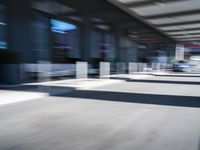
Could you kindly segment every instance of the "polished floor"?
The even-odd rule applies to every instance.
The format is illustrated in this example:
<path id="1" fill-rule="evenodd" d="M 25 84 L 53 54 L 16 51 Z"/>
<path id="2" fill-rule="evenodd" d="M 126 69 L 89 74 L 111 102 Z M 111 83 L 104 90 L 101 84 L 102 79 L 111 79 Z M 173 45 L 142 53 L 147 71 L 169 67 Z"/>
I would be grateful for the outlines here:
<path id="1" fill-rule="evenodd" d="M 0 150 L 200 150 L 200 83 L 193 84 L 196 80 L 192 77 L 160 77 L 156 81 L 152 78 L 150 82 L 145 79 L 138 82 L 134 80 L 128 80 L 124 82 L 88 89 L 76 90 L 66 94 L 38 99 L 0 106 Z M 164 80 L 171 82 L 163 82 Z"/>

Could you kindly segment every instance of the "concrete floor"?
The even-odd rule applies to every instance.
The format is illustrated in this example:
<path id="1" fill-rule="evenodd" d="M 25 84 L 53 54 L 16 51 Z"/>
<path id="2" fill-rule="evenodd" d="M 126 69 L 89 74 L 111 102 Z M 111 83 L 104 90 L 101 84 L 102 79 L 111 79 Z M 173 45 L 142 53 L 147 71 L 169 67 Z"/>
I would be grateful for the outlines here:
<path id="1" fill-rule="evenodd" d="M 109 85 L 88 90 L 78 90 L 64 95 L 48 97 L 4 106 L 0 106 L 0 150 L 200 150 L 200 85 L 156 83 L 131 82 L 125 82 Z"/>

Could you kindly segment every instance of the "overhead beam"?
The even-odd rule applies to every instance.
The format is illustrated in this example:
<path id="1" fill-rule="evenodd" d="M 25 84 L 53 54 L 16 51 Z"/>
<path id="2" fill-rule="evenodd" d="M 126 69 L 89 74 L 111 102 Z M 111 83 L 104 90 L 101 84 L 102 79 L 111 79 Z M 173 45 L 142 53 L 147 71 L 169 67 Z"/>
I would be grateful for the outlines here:
<path id="1" fill-rule="evenodd" d="M 62 17 L 73 16 L 81 16 L 81 12 L 77 11 L 73 11 L 75 12 L 64 12 L 58 13 L 55 15 L 64 16 Z"/>
<path id="2" fill-rule="evenodd" d="M 146 27 L 157 33 L 162 37 L 164 37 L 169 40 L 174 41 L 170 36 L 159 29 L 157 28 L 153 25 L 147 21 L 142 17 L 132 11 L 128 9 L 127 8 L 126 6 L 119 2 L 115 0 L 106 0 L 116 7 L 120 9 L 134 18 L 145 25 L 146 25 Z"/>
<path id="3" fill-rule="evenodd" d="M 163 31 L 167 33 L 179 32 L 184 31 L 182 32 L 187 31 L 195 31 L 200 30 L 200 28 L 191 28 L 187 29 L 177 29 L 163 30 Z"/>
<path id="4" fill-rule="evenodd" d="M 143 19 L 143 18 L 136 14 L 133 14 L 131 10 L 127 10 L 127 7 L 119 2 L 115 0 L 97 0 L 93 1 L 89 0 L 84 1 L 84 3 L 79 3 L 79 0 L 55 0 L 61 3 L 77 10 L 84 14 L 86 14 L 90 17 L 96 17 L 105 21 L 106 22 L 111 23 L 114 25 L 121 26 L 119 25 L 130 20 L 133 24 L 137 22 L 139 23 L 138 27 L 135 28 L 141 28 L 139 29 L 144 30 L 146 28 L 154 32 L 159 36 L 169 40 L 174 41 L 173 39 L 154 26 Z M 124 26 L 125 29 L 132 29 L 137 31 L 138 30 L 133 27 L 128 25 L 128 27 Z"/>
<path id="5" fill-rule="evenodd" d="M 200 32 L 196 32 L 198 33 L 183 33 L 171 34 L 171 36 L 177 36 L 190 35 L 200 35 Z"/>
<path id="6" fill-rule="evenodd" d="M 185 1 L 183 0 L 147 0 L 149 1 L 145 1 L 131 2 L 125 3 L 125 5 L 132 8 L 141 7 L 152 5 L 154 5 L 158 3 L 171 3 L 179 1 Z"/>
<path id="7" fill-rule="evenodd" d="M 175 39 L 179 39 L 192 38 L 200 38 L 200 34 L 199 36 L 195 36 L 185 35 L 186 36 L 174 37 Z"/>
<path id="8" fill-rule="evenodd" d="M 162 27 L 166 27 L 173 26 L 186 25 L 195 24 L 200 23 L 200 20 L 196 20 L 192 21 L 180 22 L 175 23 L 171 23 L 159 24 L 155 26 Z"/>
<path id="9" fill-rule="evenodd" d="M 200 39 L 179 39 L 181 40 L 177 40 L 183 42 L 189 42 L 187 41 L 194 42 L 199 42 L 200 40 Z"/>
<path id="10" fill-rule="evenodd" d="M 144 18 L 149 19 L 156 19 L 161 18 L 172 17 L 185 16 L 189 15 L 200 14 L 200 9 L 194 9 L 196 10 L 192 10 L 177 12 L 173 12 L 169 13 L 159 14 L 154 15 L 144 16 Z"/>

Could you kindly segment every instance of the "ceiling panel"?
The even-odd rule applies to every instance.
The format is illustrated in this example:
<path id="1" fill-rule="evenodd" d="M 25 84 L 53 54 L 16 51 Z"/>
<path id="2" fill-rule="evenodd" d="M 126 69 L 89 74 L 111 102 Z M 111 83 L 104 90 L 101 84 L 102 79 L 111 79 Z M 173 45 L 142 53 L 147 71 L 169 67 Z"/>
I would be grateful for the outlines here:
<path id="1" fill-rule="evenodd" d="M 38 10 L 43 11 L 47 13 L 53 14 L 66 13 L 76 12 L 76 10 L 69 7 L 65 5 L 63 5 L 54 1 L 34 1 L 31 3 L 31 7 Z"/>
<path id="2" fill-rule="evenodd" d="M 175 38 L 194 38 L 199 37 L 200 39 L 200 34 L 198 35 L 188 35 L 176 36 L 172 36 Z"/>
<path id="3" fill-rule="evenodd" d="M 188 30 L 186 29 L 199 28 L 200 28 L 200 23 L 196 24 L 187 25 L 173 26 L 161 27 L 159 28 L 165 31 L 166 30 L 175 30 L 178 29 L 176 30 L 180 29 L 184 30 L 184 29 Z"/>
<path id="4" fill-rule="evenodd" d="M 175 32 L 167 33 L 171 35 L 184 34 L 194 34 L 194 33 L 198 34 L 199 33 L 200 35 L 200 28 L 199 30 L 191 31 L 183 31 Z"/>
<path id="5" fill-rule="evenodd" d="M 196 23 L 198 24 L 185 25 L 180 25 L 180 27 L 185 29 L 194 28 L 200 28 L 200 23 Z"/>
<path id="6" fill-rule="evenodd" d="M 144 2 L 149 0 L 119 0 L 120 2 L 125 3 L 140 2 Z"/>
<path id="7" fill-rule="evenodd" d="M 194 15 L 188 15 L 176 17 L 167 17 L 155 19 L 148 19 L 148 21 L 152 23 L 157 25 L 164 24 L 176 23 L 183 22 L 196 21 L 200 19 L 200 14 L 196 14 Z"/>
<path id="8" fill-rule="evenodd" d="M 195 39 L 196 41 L 196 38 L 191 38 L 194 37 L 198 37 L 200 32 L 200 0 L 145 0 L 140 0 L 142 1 L 136 0 L 114 0 L 112 1 L 117 1 L 122 5 L 132 12 L 132 13 L 137 15 L 147 22 L 155 27 L 162 32 L 175 39 L 180 38 Z"/>
<path id="9" fill-rule="evenodd" d="M 195 41 L 200 41 L 200 38 L 188 38 L 186 39 L 178 39 L 176 40 L 182 42 Z"/>
<path id="10" fill-rule="evenodd" d="M 185 29 L 180 27 L 174 26 L 172 27 L 160 27 L 160 29 L 164 31 L 167 30 L 165 31 L 170 30 L 180 30 L 180 29 L 184 30 Z"/>
<path id="11" fill-rule="evenodd" d="M 169 3 L 157 3 L 157 4 L 152 6 L 148 6 L 137 8 L 129 8 L 132 10 L 142 16 L 148 16 L 160 14 L 171 13 L 176 12 L 180 12 L 192 10 L 199 9 L 200 4 L 200 0 L 192 0 L 188 1 L 179 2 Z"/>

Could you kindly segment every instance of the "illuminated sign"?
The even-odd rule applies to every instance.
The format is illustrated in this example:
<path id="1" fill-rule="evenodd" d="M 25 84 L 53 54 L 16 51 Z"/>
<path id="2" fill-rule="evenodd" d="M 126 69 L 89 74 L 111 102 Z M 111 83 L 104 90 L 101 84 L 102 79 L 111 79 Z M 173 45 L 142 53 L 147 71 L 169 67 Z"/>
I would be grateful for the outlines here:
<path id="1" fill-rule="evenodd" d="M 51 31 L 61 33 L 65 33 L 66 31 L 73 30 L 77 28 L 75 25 L 61 21 L 57 20 L 51 19 Z"/>

